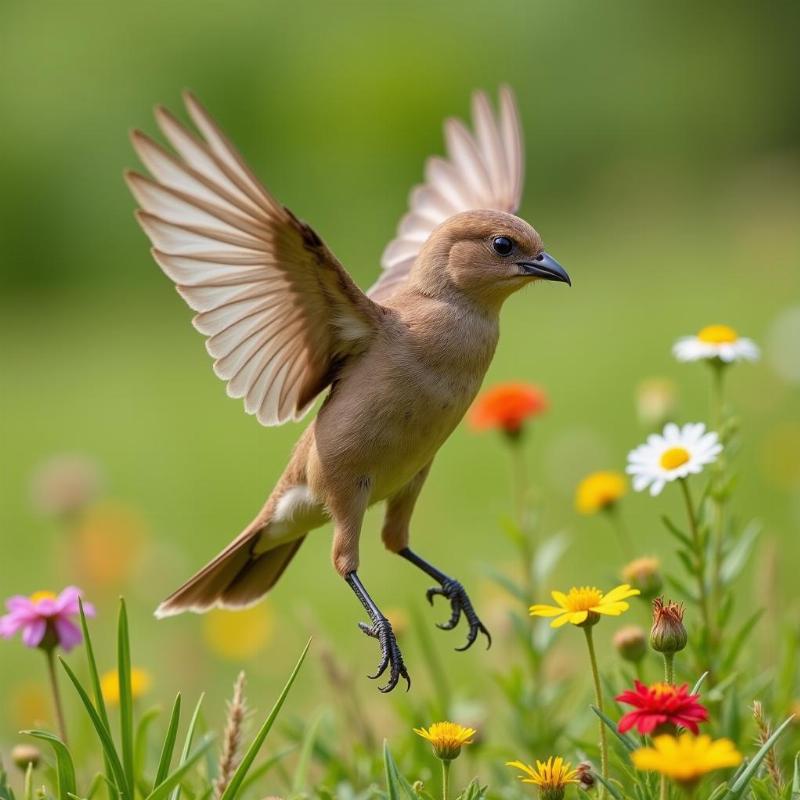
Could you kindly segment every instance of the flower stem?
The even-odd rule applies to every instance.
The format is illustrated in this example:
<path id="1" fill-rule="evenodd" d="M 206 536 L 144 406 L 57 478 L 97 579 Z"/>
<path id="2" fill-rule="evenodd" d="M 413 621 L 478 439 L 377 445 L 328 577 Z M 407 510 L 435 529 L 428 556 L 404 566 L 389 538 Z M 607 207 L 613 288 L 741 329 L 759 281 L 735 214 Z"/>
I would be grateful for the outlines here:
<path id="1" fill-rule="evenodd" d="M 665 666 L 665 682 L 668 684 L 674 684 L 674 653 L 664 653 L 663 655 Z"/>
<path id="2" fill-rule="evenodd" d="M 593 638 L 593 631 L 591 626 L 587 626 L 583 628 L 585 634 L 593 678 L 597 708 L 604 714 L 604 708 L 602 691 Z M 608 781 L 608 749 L 606 729 L 602 719 L 599 724 L 600 738 L 601 772 L 603 779 Z M 606 794 L 605 785 L 599 786 L 599 800 L 603 800 Z"/>
<path id="3" fill-rule="evenodd" d="M 698 591 L 698 595 L 703 622 L 708 640 L 713 641 L 713 633 L 706 584 L 706 556 L 704 544 L 701 539 L 698 522 L 687 479 L 682 477 L 679 481 L 684 498 L 691 531 L 693 544 L 695 551 Z"/>
<path id="4" fill-rule="evenodd" d="M 512 464 L 514 499 L 516 521 L 521 532 L 525 533 L 528 520 L 527 507 L 528 476 L 521 436 L 511 440 Z"/>
<path id="5" fill-rule="evenodd" d="M 631 557 L 634 552 L 633 540 L 616 504 L 612 504 L 606 508 L 606 513 L 614 528 L 618 538 L 621 547 L 626 557 Z"/>
<path id="6" fill-rule="evenodd" d="M 661 775 L 660 780 L 660 785 L 659 800 L 668 800 L 668 790 L 667 779 L 665 775 Z"/>
<path id="7" fill-rule="evenodd" d="M 54 703 L 57 721 L 61 739 L 67 745 L 67 733 L 65 719 L 60 691 L 57 676 L 55 661 L 55 648 L 51 647 L 44 650 L 47 666 L 48 676 Z"/>
<path id="8" fill-rule="evenodd" d="M 448 800 L 449 794 L 449 780 L 451 761 L 448 759 L 441 759 L 442 769 L 442 796 L 443 800 Z"/>
<path id="9" fill-rule="evenodd" d="M 712 492 L 715 508 L 714 531 L 714 538 L 711 594 L 715 609 L 718 613 L 722 601 L 721 572 L 724 550 L 725 510 L 725 500 L 716 492 Z M 722 431 L 725 421 L 724 389 L 726 368 L 722 363 L 712 363 L 711 413 L 711 418 L 714 429 L 722 440 Z M 712 485 L 719 491 L 723 483 L 724 473 L 723 461 L 718 461 L 713 465 L 712 476 Z"/>

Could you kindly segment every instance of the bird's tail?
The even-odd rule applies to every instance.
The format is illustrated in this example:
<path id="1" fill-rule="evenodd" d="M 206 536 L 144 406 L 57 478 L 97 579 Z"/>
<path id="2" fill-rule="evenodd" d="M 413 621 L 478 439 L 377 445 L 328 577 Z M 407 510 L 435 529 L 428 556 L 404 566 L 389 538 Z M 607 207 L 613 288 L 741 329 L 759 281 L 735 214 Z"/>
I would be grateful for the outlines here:
<path id="1" fill-rule="evenodd" d="M 233 542 L 175 592 L 159 605 L 155 613 L 158 618 L 176 615 L 186 611 L 202 613 L 216 607 L 235 609 L 251 605 L 264 595 L 278 580 L 305 539 L 304 535 L 263 552 L 256 552 L 254 545 L 270 524 L 257 517 Z"/>

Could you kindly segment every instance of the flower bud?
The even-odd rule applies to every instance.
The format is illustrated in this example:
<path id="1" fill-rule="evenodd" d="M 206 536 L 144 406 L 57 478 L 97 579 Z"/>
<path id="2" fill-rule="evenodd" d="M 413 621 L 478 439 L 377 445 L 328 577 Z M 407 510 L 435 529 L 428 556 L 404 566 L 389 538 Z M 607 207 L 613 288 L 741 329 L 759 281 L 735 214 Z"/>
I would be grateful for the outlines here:
<path id="1" fill-rule="evenodd" d="M 650 634 L 650 644 L 653 650 L 665 654 L 673 654 L 682 650 L 686 647 L 688 635 L 683 623 L 684 608 L 681 604 L 671 601 L 664 602 L 663 598 L 658 597 L 652 603 L 653 613 L 653 623 Z"/>
<path id="2" fill-rule="evenodd" d="M 647 642 L 646 633 L 641 627 L 633 625 L 622 628 L 616 632 L 613 638 L 613 644 L 618 653 L 624 660 L 636 663 L 642 660 L 646 654 L 647 650 Z"/>
<path id="3" fill-rule="evenodd" d="M 27 744 L 21 744 L 14 747 L 11 751 L 11 759 L 19 769 L 26 771 L 30 764 L 34 769 L 38 766 L 41 760 L 41 753 L 39 749 L 33 745 Z"/>
<path id="4" fill-rule="evenodd" d="M 587 792 L 591 790 L 595 787 L 596 783 L 592 766 L 590 762 L 586 761 L 582 761 L 577 766 L 578 779 L 580 788 Z"/>
<path id="5" fill-rule="evenodd" d="M 641 557 L 627 564 L 622 571 L 623 578 L 629 584 L 640 591 L 642 598 L 647 599 L 653 599 L 658 595 L 663 585 L 663 580 L 660 570 L 660 563 L 658 559 L 650 557 Z"/>

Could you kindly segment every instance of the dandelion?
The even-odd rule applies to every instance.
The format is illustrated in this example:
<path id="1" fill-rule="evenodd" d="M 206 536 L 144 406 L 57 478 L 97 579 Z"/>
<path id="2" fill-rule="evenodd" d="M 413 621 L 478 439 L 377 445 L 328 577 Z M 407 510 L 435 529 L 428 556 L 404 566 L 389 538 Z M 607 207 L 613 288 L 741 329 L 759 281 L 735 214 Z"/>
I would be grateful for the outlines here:
<path id="1" fill-rule="evenodd" d="M 101 690 L 103 698 L 108 705 L 114 706 L 119 705 L 120 698 L 118 670 L 110 670 L 101 676 Z M 152 678 L 149 672 L 137 667 L 133 667 L 130 672 L 131 692 L 132 697 L 135 701 L 148 693 L 152 684 Z"/>
<path id="2" fill-rule="evenodd" d="M 523 774 L 518 777 L 524 783 L 534 784 L 539 787 L 541 800 L 562 800 L 568 785 L 581 783 L 580 770 L 572 768 L 571 764 L 560 757 L 551 756 L 544 762 L 537 760 L 535 768 L 520 761 L 507 762 L 506 766 L 520 770 Z"/>
<path id="3" fill-rule="evenodd" d="M 673 347 L 673 354 L 680 362 L 690 362 L 702 360 L 711 361 L 723 364 L 728 364 L 738 361 L 757 361 L 761 353 L 758 347 L 751 339 L 740 337 L 734 329 L 726 325 L 714 324 L 702 328 L 696 335 L 683 337 L 678 340 Z"/>
<path id="4" fill-rule="evenodd" d="M 551 627 L 560 627 L 568 623 L 582 628 L 585 636 L 594 684 L 597 707 L 602 713 L 604 710 L 603 697 L 592 632 L 594 626 L 600 619 L 600 615 L 618 616 L 628 610 L 629 605 L 625 600 L 639 594 L 639 590 L 624 584 L 615 588 L 606 594 L 594 587 L 572 587 L 567 594 L 553 590 L 551 594 L 557 605 L 536 604 L 530 607 L 531 616 L 556 617 L 551 623 Z M 602 778 L 608 780 L 608 745 L 605 725 L 602 721 L 599 723 Z M 600 794 L 601 798 L 605 796 L 605 788 L 601 787 Z"/>
<path id="5" fill-rule="evenodd" d="M 469 418 L 472 427 L 477 430 L 498 429 L 514 440 L 520 436 L 525 422 L 542 414 L 549 409 L 549 401 L 545 392 L 537 386 L 515 382 L 511 382 L 496 385 L 482 394 L 472 407 Z"/>
<path id="6" fill-rule="evenodd" d="M 636 491 L 643 491 L 649 487 L 652 497 L 658 495 L 667 483 L 702 472 L 704 467 L 715 462 L 722 449 L 717 433 L 708 431 L 703 423 L 690 423 L 680 427 L 673 423 L 668 423 L 661 434 L 651 434 L 645 443 L 640 445 L 629 453 L 626 473 L 633 475 L 633 486 Z"/>
<path id="7" fill-rule="evenodd" d="M 444 721 L 431 724 L 428 729 L 422 728 L 413 729 L 414 733 L 430 742 L 435 755 L 440 761 L 442 765 L 442 792 L 443 800 L 448 800 L 449 790 L 449 775 L 451 762 L 460 755 L 462 747 L 472 743 L 477 730 L 452 722 Z"/>
<path id="8" fill-rule="evenodd" d="M 575 506 L 580 513 L 588 515 L 611 509 L 625 494 L 627 490 L 627 484 L 624 474 L 612 471 L 598 471 L 586 476 L 579 484 L 576 491 Z"/>
<path id="9" fill-rule="evenodd" d="M 618 726 L 620 733 L 624 733 L 634 728 L 640 733 L 649 735 L 669 732 L 674 733 L 677 727 L 686 728 L 697 736 L 699 732 L 698 723 L 708 721 L 708 711 L 699 701 L 699 695 L 689 693 L 687 684 L 677 686 L 667 683 L 656 683 L 648 686 L 637 680 L 633 690 L 627 690 L 616 697 L 617 702 L 632 706 L 636 709 L 621 716 Z"/>
<path id="10" fill-rule="evenodd" d="M 72 619 L 80 614 L 80 590 L 70 585 L 58 595 L 49 591 L 39 591 L 27 597 L 20 595 L 13 596 L 6 601 L 7 614 L 0 618 L 0 638 L 11 638 L 20 631 L 23 643 L 28 647 L 41 649 L 45 653 L 49 680 L 62 739 L 66 742 L 66 728 L 55 666 L 55 650 L 59 648 L 68 651 L 82 641 L 81 631 Z M 82 608 L 87 616 L 94 616 L 94 608 L 86 602 Z"/>
<path id="11" fill-rule="evenodd" d="M 688 733 L 684 733 L 679 736 L 665 735 L 656 736 L 652 742 L 652 746 L 639 748 L 630 754 L 635 767 L 642 771 L 653 771 L 672 779 L 686 788 L 691 788 L 705 775 L 718 769 L 737 766 L 742 760 L 742 756 L 729 739 L 712 740 L 707 734 L 695 737 Z"/>
<path id="12" fill-rule="evenodd" d="M 622 576 L 625 581 L 640 591 L 642 597 L 649 600 L 655 597 L 662 588 L 663 582 L 660 570 L 660 561 L 653 557 L 642 557 L 634 560 L 625 565 L 622 570 Z"/>

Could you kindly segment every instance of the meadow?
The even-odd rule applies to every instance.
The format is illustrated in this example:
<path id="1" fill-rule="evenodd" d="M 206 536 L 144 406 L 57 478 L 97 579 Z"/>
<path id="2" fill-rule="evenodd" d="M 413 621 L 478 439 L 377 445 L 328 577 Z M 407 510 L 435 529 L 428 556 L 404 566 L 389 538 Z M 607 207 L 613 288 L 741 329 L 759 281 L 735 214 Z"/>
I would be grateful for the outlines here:
<path id="1" fill-rule="evenodd" d="M 414 729 L 448 718 L 480 732 L 452 768 L 459 788 L 476 775 L 494 797 L 531 795 L 504 762 L 560 755 L 600 767 L 591 678 L 581 633 L 571 626 L 555 633 L 525 610 L 574 585 L 614 588 L 633 557 L 652 556 L 685 588 L 686 568 L 661 515 L 686 524 L 680 491 L 669 485 L 657 499 L 630 489 L 617 505 L 633 545 L 624 548 L 605 514 L 580 514 L 574 504 L 578 483 L 593 470 L 625 470 L 626 455 L 664 421 L 642 408 L 644 382 L 655 378 L 668 400 L 663 419 L 712 422 L 709 366 L 676 362 L 673 342 L 710 324 L 726 323 L 761 346 L 760 360 L 731 366 L 726 377 L 726 415 L 736 418 L 736 451 L 724 467 L 737 477 L 729 504 L 735 539 L 753 518 L 761 530 L 729 591 L 736 600 L 723 650 L 756 608 L 764 610 L 709 702 L 714 736 L 730 734 L 747 757 L 757 751 L 750 703 L 760 698 L 775 728 L 798 701 L 796 566 L 800 517 L 800 228 L 799 124 L 792 93 L 798 58 L 790 34 L 798 12 L 787 2 L 756 18 L 748 9 L 678 6 L 669 13 L 621 2 L 591 10 L 576 4 L 469 4 L 470 14 L 414 2 L 401 13 L 306 3 L 298 10 L 271 4 L 86 4 L 77 9 L 11 2 L 0 9 L 0 66 L 11 79 L 0 84 L 4 122 L 0 138 L 0 331 L 6 367 L 0 383 L 0 597 L 79 585 L 98 613 L 89 621 L 100 673 L 116 665 L 118 597 L 126 598 L 134 665 L 150 677 L 135 709 L 140 715 L 159 705 L 144 770 L 150 780 L 175 693 L 184 697 L 184 720 L 204 691 L 200 730 L 223 731 L 234 679 L 247 673 L 248 738 L 256 734 L 310 636 L 312 645 L 260 758 L 283 757 L 249 789 L 253 797 L 329 791 L 341 798 L 386 789 L 381 746 L 386 738 L 402 774 L 439 793 L 438 764 Z M 301 427 L 264 429 L 224 395 L 183 304 L 151 261 L 120 175 L 135 162 L 126 135 L 135 126 L 152 132 L 152 104 L 176 106 L 181 87 L 191 86 L 213 111 L 275 194 L 315 226 L 363 287 L 369 284 L 426 156 L 441 151 L 441 119 L 466 113 L 470 90 L 513 84 L 526 129 L 527 179 L 522 211 L 573 277 L 574 287 L 538 286 L 510 300 L 503 314 L 501 342 L 485 386 L 520 380 L 546 390 L 550 409 L 527 423 L 520 447 L 526 470 L 525 531 L 540 552 L 538 573 L 526 580 L 531 551 L 520 548 L 514 462 L 502 433 L 461 426 L 439 454 L 414 518 L 413 543 L 466 584 L 495 639 L 493 649 L 454 653 L 464 632 L 437 632 L 447 609 L 425 603 L 426 581 L 383 550 L 379 540 L 380 509 L 369 513 L 363 538 L 363 569 L 400 630 L 414 689 L 384 698 L 364 675 L 373 667 L 373 644 L 358 632 L 361 609 L 329 565 L 330 529 L 316 531 L 276 590 L 251 612 L 154 621 L 154 606 L 249 520 L 277 476 Z M 0 661 L 0 753 L 18 797 L 25 779 L 9 757 L 30 727 L 56 730 L 42 656 L 14 641 L 2 642 Z M 622 625 L 650 626 L 649 604 L 633 597 L 625 617 L 600 622 L 595 635 L 607 700 L 632 682 L 635 669 L 617 656 L 611 638 Z M 82 798 L 104 760 L 78 696 L 63 673 L 61 681 Z M 72 514 L 58 512 L 58 484 L 66 472 L 87 495 Z M 789 791 L 800 729 L 790 724 L 777 747 Z M 701 636 L 701 612 L 675 583 L 665 582 L 663 592 L 686 605 L 689 638 Z M 678 658 L 679 679 L 693 686 L 707 666 L 692 648 Z M 80 647 L 66 657 L 82 683 L 91 677 Z M 202 796 L 206 755 L 183 789 Z M 646 656 L 646 680 L 661 679 L 660 656 Z M 33 777 L 58 792 L 44 768 Z M 697 476 L 696 497 L 710 475 Z"/>

